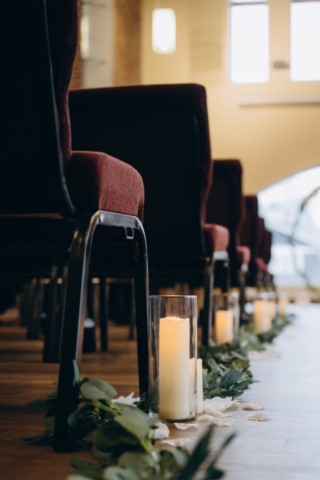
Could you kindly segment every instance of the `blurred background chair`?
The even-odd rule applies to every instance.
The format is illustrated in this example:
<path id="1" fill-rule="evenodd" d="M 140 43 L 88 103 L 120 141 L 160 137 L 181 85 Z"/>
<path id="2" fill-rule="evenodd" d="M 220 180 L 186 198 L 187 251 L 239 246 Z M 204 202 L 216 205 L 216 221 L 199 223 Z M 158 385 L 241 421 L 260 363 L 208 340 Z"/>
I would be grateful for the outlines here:
<path id="1" fill-rule="evenodd" d="M 213 167 L 213 184 L 207 202 L 206 214 L 207 222 L 220 224 L 228 229 L 230 236 L 230 240 L 228 250 L 230 261 L 230 280 L 232 288 L 237 287 L 240 291 L 240 317 L 243 317 L 244 313 L 246 276 L 251 255 L 250 247 L 240 244 L 240 229 L 245 217 L 245 211 L 244 198 L 242 194 L 242 167 L 239 160 L 214 160 Z M 219 279 L 215 284 L 219 286 Z"/>
<path id="2" fill-rule="evenodd" d="M 245 219 L 241 226 L 240 233 L 240 244 L 250 248 L 251 253 L 251 257 L 248 268 L 247 279 L 247 286 L 257 287 L 261 286 L 263 279 L 265 267 L 264 261 L 261 257 L 261 248 L 263 236 L 264 222 L 258 215 L 258 199 L 256 195 L 245 196 Z"/>

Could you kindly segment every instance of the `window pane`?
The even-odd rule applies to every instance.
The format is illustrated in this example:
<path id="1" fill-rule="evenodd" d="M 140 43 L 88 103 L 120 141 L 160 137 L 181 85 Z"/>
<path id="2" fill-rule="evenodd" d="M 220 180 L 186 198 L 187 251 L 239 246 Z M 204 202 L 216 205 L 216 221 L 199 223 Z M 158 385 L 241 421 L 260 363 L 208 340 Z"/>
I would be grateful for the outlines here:
<path id="1" fill-rule="evenodd" d="M 297 2 L 291 4 L 291 79 L 294 81 L 320 81 L 320 2 Z"/>
<path id="2" fill-rule="evenodd" d="M 266 5 L 244 5 L 242 6 L 235 6 L 231 7 L 231 16 L 230 20 L 231 32 L 230 46 L 231 50 L 231 81 L 234 83 L 256 83 L 267 82 L 269 79 L 269 7 Z"/>

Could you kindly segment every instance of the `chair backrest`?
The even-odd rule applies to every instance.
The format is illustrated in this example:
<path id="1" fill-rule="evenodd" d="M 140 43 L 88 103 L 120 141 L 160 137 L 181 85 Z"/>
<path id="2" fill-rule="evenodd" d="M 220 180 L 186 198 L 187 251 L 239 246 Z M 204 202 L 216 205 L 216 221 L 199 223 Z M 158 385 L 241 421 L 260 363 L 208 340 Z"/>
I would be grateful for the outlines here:
<path id="1" fill-rule="evenodd" d="M 0 215 L 59 213 L 70 218 L 76 214 L 68 194 L 63 171 L 63 160 L 67 160 L 68 151 L 71 147 L 70 128 L 68 132 L 68 116 L 67 93 L 75 52 L 77 37 L 77 0 L 3 0 L 1 4 L 0 27 L 0 34 L 2 49 L 1 110 L 3 121 L 1 131 L 0 189 Z"/>
<path id="2" fill-rule="evenodd" d="M 249 268 L 255 268 L 255 260 L 259 255 L 259 248 L 260 242 L 259 238 L 258 215 L 258 200 L 256 195 L 249 196 L 245 196 L 245 203 L 246 213 L 245 220 L 242 225 L 240 231 L 240 241 L 241 245 L 248 246 L 251 251 L 251 258 Z"/>
<path id="3" fill-rule="evenodd" d="M 73 150 L 96 150 L 107 153 L 120 159 L 133 166 L 142 176 L 145 188 L 145 202 L 144 225 L 147 234 L 149 254 L 171 251 L 205 254 L 202 228 L 205 220 L 205 206 L 212 179 L 212 169 L 205 88 L 199 85 L 184 84 L 182 85 L 161 85 L 97 89 L 79 92 L 70 92 L 70 106 L 73 146 Z"/>
<path id="4" fill-rule="evenodd" d="M 263 259 L 266 265 L 268 265 L 270 261 L 271 257 L 272 237 L 272 232 L 269 230 L 265 228 L 264 231 L 263 236 L 262 247 L 261 256 Z"/>
<path id="5" fill-rule="evenodd" d="M 242 190 L 242 167 L 239 160 L 215 160 L 213 166 L 213 183 L 208 198 L 206 209 L 206 219 L 207 223 L 214 223 L 224 226 L 229 229 L 230 235 L 230 242 L 228 248 L 231 266 L 237 267 L 237 255 L 236 248 L 239 244 L 239 229 L 244 213 L 245 207 L 243 203 Z"/>

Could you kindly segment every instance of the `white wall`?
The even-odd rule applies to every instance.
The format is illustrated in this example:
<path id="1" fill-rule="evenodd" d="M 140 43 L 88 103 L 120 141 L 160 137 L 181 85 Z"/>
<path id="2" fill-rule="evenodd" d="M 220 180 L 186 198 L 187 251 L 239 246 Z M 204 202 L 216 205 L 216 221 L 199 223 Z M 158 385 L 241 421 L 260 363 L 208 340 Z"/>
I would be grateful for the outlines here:
<path id="1" fill-rule="evenodd" d="M 161 55 L 153 53 L 151 45 L 151 22 L 154 0 L 142 0 L 141 5 L 142 24 L 141 47 L 141 78 L 143 84 L 194 82 L 202 84 L 207 88 L 212 151 L 215 158 L 240 158 L 244 168 L 244 193 L 255 193 L 277 181 L 299 171 L 320 164 L 320 104 L 300 105 L 238 106 L 238 99 L 244 97 L 292 97 L 296 99 L 301 96 L 320 95 L 320 82 L 307 82 L 295 83 L 290 81 L 289 70 L 276 70 L 271 67 L 269 82 L 265 84 L 247 85 L 234 85 L 229 81 L 228 68 L 228 0 L 162 0 L 160 6 L 174 8 L 177 19 L 177 51 L 170 55 Z M 290 21 L 289 16 L 290 0 L 270 0 L 270 61 L 279 60 L 290 61 Z"/>

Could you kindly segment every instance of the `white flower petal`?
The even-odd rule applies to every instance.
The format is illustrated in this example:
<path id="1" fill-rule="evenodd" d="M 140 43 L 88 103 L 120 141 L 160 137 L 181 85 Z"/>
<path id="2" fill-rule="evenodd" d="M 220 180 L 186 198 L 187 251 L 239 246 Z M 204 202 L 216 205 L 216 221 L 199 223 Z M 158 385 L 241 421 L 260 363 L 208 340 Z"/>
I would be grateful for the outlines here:
<path id="1" fill-rule="evenodd" d="M 258 414 L 246 417 L 251 421 L 266 421 L 272 419 L 269 416 L 269 415 L 261 413 L 262 414 Z"/>
<path id="2" fill-rule="evenodd" d="M 202 423 L 209 424 L 213 424 L 219 427 L 229 427 L 233 425 L 233 419 L 231 416 L 227 415 L 222 418 L 220 418 L 210 415 L 202 415 L 202 416 L 198 418 L 198 421 Z"/>
<path id="3" fill-rule="evenodd" d="M 169 440 L 164 440 L 160 443 L 165 444 L 167 444 L 171 446 L 180 447 L 184 446 L 186 443 L 190 442 L 190 439 L 188 438 L 177 438 L 179 439 Z"/>
<path id="4" fill-rule="evenodd" d="M 195 423 L 174 423 L 175 427 L 182 430 L 186 430 L 193 427 L 198 429 L 199 425 Z"/>
<path id="5" fill-rule="evenodd" d="M 119 403 L 136 406 L 133 404 L 140 401 L 140 397 L 134 398 L 134 392 L 130 392 L 132 393 L 126 397 L 122 396 L 117 397 L 119 398 L 113 399 L 113 402 Z"/>
<path id="6" fill-rule="evenodd" d="M 260 410 L 264 410 L 265 408 L 264 406 L 260 404 L 250 403 L 246 403 L 241 406 L 242 410 L 252 410 L 256 411 Z"/>
<path id="7" fill-rule="evenodd" d="M 220 398 L 222 397 L 215 397 L 211 399 L 206 399 L 203 403 L 204 413 L 209 414 L 214 414 L 211 412 L 215 412 L 218 411 L 223 412 L 228 409 L 234 406 L 239 404 L 239 400 L 238 399 L 232 400 L 232 397 Z"/>
<path id="8" fill-rule="evenodd" d="M 153 435 L 154 439 L 158 440 L 163 439 L 169 437 L 170 433 L 168 426 L 161 422 L 157 423 L 156 424 L 157 428 L 153 431 Z"/>
<path id="9" fill-rule="evenodd" d="M 257 351 L 253 350 L 248 352 L 248 357 L 250 361 L 263 360 L 274 358 L 280 358 L 281 356 L 281 352 L 275 348 L 271 346 L 266 348 L 268 349 L 262 351 Z"/>

